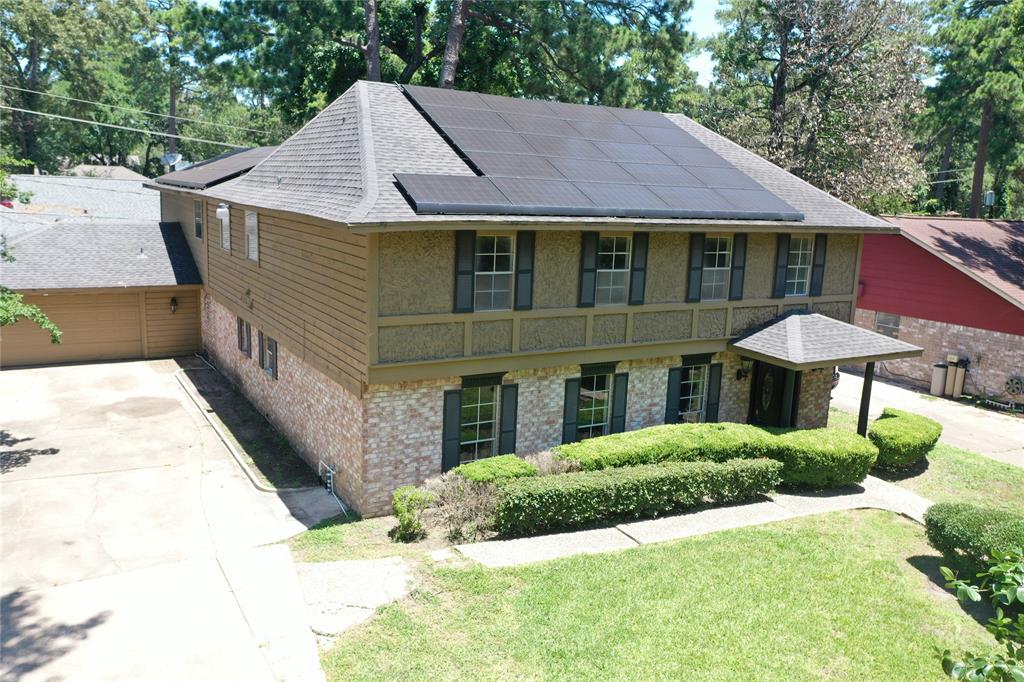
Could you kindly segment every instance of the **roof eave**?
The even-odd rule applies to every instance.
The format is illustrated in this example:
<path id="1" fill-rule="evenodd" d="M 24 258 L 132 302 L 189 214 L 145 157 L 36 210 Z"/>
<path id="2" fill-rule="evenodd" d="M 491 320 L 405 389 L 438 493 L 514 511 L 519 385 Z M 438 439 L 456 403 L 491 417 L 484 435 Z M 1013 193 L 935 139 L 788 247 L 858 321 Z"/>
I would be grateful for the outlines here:
<path id="1" fill-rule="evenodd" d="M 923 349 L 917 347 L 903 351 L 856 356 L 836 357 L 804 362 L 795 362 L 788 359 L 776 357 L 769 354 L 743 348 L 730 342 L 726 348 L 743 357 L 764 362 L 797 371 L 827 368 L 843 364 L 858 364 L 916 357 L 920 357 L 923 353 Z"/>

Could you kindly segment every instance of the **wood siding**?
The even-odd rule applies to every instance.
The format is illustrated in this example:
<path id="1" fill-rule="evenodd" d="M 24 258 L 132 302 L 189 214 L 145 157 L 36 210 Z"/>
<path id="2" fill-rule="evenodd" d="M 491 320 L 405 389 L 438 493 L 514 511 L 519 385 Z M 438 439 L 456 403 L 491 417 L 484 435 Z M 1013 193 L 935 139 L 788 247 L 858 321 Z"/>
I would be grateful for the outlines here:
<path id="1" fill-rule="evenodd" d="M 228 253 L 221 246 L 221 223 L 216 217 L 216 200 L 207 201 L 206 239 L 208 246 L 206 293 L 252 324 L 254 331 L 261 330 L 304 361 L 358 395 L 367 377 L 368 298 L 367 293 L 367 236 L 353 234 L 341 224 L 259 210 L 259 262 L 247 259 L 245 251 L 244 213 L 247 206 L 231 205 L 231 249 Z"/>
<path id="2" fill-rule="evenodd" d="M 201 337 L 199 295 L 198 290 L 170 291 L 148 290 L 144 293 L 145 317 L 145 347 L 146 357 L 166 357 L 193 353 L 201 349 Z M 171 313 L 170 304 L 172 297 L 176 302 L 175 312 Z"/>
<path id="3" fill-rule="evenodd" d="M 194 219 L 194 201 L 199 200 L 206 204 L 206 200 L 198 195 L 180 194 L 173 192 L 161 191 L 161 222 L 178 222 L 181 226 L 184 235 L 191 251 L 202 281 L 206 282 L 207 262 L 207 246 L 209 242 L 207 228 L 209 222 L 204 220 L 202 238 L 195 238 Z M 204 218 L 207 212 L 204 208 Z"/>

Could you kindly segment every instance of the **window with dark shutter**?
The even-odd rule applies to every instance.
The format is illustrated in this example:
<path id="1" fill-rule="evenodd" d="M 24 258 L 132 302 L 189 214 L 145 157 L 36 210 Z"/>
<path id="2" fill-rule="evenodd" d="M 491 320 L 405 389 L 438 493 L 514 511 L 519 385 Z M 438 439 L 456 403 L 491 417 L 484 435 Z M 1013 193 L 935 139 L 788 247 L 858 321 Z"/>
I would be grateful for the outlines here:
<path id="1" fill-rule="evenodd" d="M 533 278 L 535 243 L 535 231 L 519 231 L 516 237 L 516 259 L 515 300 L 514 309 L 519 310 L 528 310 L 532 308 L 533 290 Z"/>
<path id="2" fill-rule="evenodd" d="M 686 302 L 699 302 L 701 298 L 704 249 L 704 233 L 693 233 L 690 235 L 689 250 L 689 273 L 686 297 Z"/>
<path id="3" fill-rule="evenodd" d="M 442 458 L 442 471 L 447 471 L 459 465 L 460 453 L 461 396 L 461 389 L 454 389 L 444 391 L 443 402 Z"/>
<path id="4" fill-rule="evenodd" d="M 578 441 L 577 432 L 577 428 L 579 408 L 579 398 L 581 382 L 581 378 L 571 378 L 566 380 L 565 384 L 562 443 L 571 443 Z"/>
<path id="5" fill-rule="evenodd" d="M 266 369 L 265 358 L 265 339 L 264 335 L 262 331 L 258 331 L 258 362 L 261 369 Z"/>
<path id="6" fill-rule="evenodd" d="M 474 231 L 456 231 L 455 236 L 456 243 L 455 266 L 455 298 L 453 308 L 455 313 L 473 312 L 474 308 L 475 251 L 476 236 Z"/>
<path id="7" fill-rule="evenodd" d="M 822 292 L 824 272 L 825 270 L 827 250 L 827 234 L 820 233 L 815 236 L 813 262 L 809 292 L 811 296 L 820 296 Z"/>
<path id="8" fill-rule="evenodd" d="M 737 234 L 733 236 L 731 272 L 729 293 L 728 300 L 741 300 L 743 297 L 747 238 L 747 234 Z"/>
<path id="9" fill-rule="evenodd" d="M 668 383 L 666 401 L 665 418 L 664 423 L 669 424 L 677 423 L 679 414 L 680 391 L 682 378 L 682 368 L 671 368 L 668 372 Z"/>
<path id="10" fill-rule="evenodd" d="M 645 283 L 648 254 L 649 234 L 645 232 L 637 232 L 633 237 L 631 271 L 630 269 L 629 305 L 643 305 L 645 296 Z"/>
<path id="11" fill-rule="evenodd" d="M 578 307 L 593 307 L 595 303 L 598 244 L 598 232 L 583 232 L 581 239 L 581 251 Z"/>
<path id="12" fill-rule="evenodd" d="M 612 390 L 612 406 L 609 433 L 620 433 L 626 430 L 626 419 L 628 388 L 628 373 L 618 373 L 614 375 L 614 380 Z"/>
<path id="13" fill-rule="evenodd" d="M 719 408 L 721 391 L 722 365 L 721 363 L 710 364 L 708 374 L 707 399 L 705 411 L 705 422 L 717 422 L 719 419 Z"/>
<path id="14" fill-rule="evenodd" d="M 786 234 L 777 234 L 776 266 L 772 298 L 784 298 L 786 294 L 786 285 L 788 265 L 788 258 L 790 246 L 790 235 Z"/>
<path id="15" fill-rule="evenodd" d="M 265 372 L 272 378 L 276 380 L 278 377 L 278 347 L 277 342 L 274 338 L 267 337 L 265 341 L 266 351 L 267 355 L 265 365 Z"/>
<path id="16" fill-rule="evenodd" d="M 239 317 L 237 320 L 237 327 L 238 345 L 239 351 L 247 357 L 251 357 L 251 324 Z"/>
<path id="17" fill-rule="evenodd" d="M 516 450 L 517 416 L 518 406 L 517 407 L 518 388 L 517 384 L 505 384 L 501 386 L 499 426 L 500 430 L 498 454 L 514 454 Z"/>

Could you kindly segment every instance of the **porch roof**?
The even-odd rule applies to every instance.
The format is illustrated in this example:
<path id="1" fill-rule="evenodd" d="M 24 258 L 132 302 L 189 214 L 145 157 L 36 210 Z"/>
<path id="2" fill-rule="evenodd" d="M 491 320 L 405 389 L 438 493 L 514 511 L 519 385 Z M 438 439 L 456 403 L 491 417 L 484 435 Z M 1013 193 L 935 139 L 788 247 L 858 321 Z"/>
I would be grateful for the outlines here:
<path id="1" fill-rule="evenodd" d="M 799 371 L 839 365 L 879 361 L 921 356 L 923 349 L 914 345 L 816 313 L 796 311 L 738 337 L 728 344 L 728 348 L 743 356 Z"/>

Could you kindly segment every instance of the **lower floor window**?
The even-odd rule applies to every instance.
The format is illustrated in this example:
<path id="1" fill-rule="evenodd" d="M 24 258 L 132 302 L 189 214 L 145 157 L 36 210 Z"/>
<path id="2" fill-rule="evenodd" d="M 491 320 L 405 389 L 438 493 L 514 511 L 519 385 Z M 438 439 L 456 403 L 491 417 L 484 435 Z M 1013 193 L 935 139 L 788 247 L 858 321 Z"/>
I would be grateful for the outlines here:
<path id="1" fill-rule="evenodd" d="M 901 319 L 899 315 L 895 314 L 880 312 L 876 312 L 875 327 L 876 332 L 880 333 L 893 338 L 898 338 Z"/>
<path id="2" fill-rule="evenodd" d="M 611 390 L 611 374 L 600 374 L 581 377 L 577 426 L 577 433 L 578 441 L 607 434 L 610 420 Z"/>
<path id="3" fill-rule="evenodd" d="M 496 455 L 498 400 L 498 385 L 463 388 L 461 398 L 460 433 L 460 464 Z"/>
<path id="4" fill-rule="evenodd" d="M 260 366 L 265 372 L 269 376 L 274 379 L 278 379 L 278 348 L 276 340 L 270 337 L 265 335 L 260 330 L 259 335 L 259 356 Z"/>
<path id="5" fill-rule="evenodd" d="M 247 357 L 251 357 L 251 324 L 241 318 L 237 318 L 237 325 L 238 347 L 239 351 Z"/>
<path id="6" fill-rule="evenodd" d="M 708 364 L 683 367 L 681 372 L 680 395 L 678 410 L 678 422 L 705 422 L 705 410 L 707 390 Z"/>

